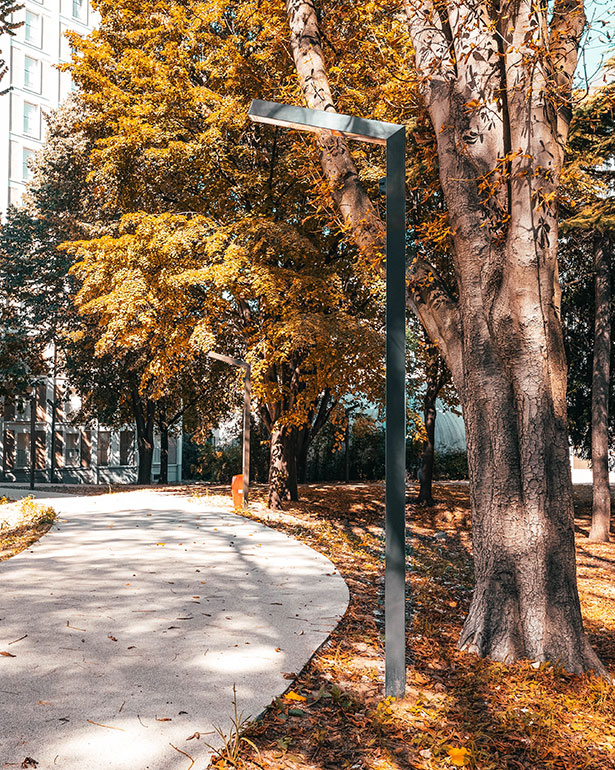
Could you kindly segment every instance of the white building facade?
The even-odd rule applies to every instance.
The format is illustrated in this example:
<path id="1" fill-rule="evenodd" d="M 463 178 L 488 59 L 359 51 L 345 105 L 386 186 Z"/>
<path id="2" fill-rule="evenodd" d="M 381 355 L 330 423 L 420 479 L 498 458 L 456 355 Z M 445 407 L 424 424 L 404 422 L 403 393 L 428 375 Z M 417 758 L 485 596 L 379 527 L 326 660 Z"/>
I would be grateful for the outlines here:
<path id="1" fill-rule="evenodd" d="M 18 398 L 0 402 L 0 482 L 28 482 L 31 477 L 32 457 L 34 457 L 35 483 L 52 482 L 62 484 L 77 483 L 92 484 L 135 483 L 137 478 L 138 453 L 135 426 L 128 424 L 117 430 L 97 423 L 82 426 L 73 420 L 81 405 L 79 397 L 64 383 L 55 390 L 51 379 L 37 385 L 34 420 L 32 413 L 33 403 L 30 398 Z M 168 464 L 168 483 L 180 483 L 182 476 L 182 444 L 181 425 L 169 431 Z M 160 437 L 155 435 L 151 482 L 158 482 L 160 474 Z M 52 407 L 54 397 L 56 401 L 55 415 Z"/>
<path id="2" fill-rule="evenodd" d="M 15 36 L 3 35 L 0 39 L 0 47 L 10 69 L 0 83 L 0 91 L 9 90 L 0 99 L 0 214 L 4 214 L 10 204 L 18 204 L 23 194 L 30 174 L 27 161 L 43 144 L 45 133 L 45 114 L 58 107 L 72 89 L 71 73 L 59 71 L 58 65 L 70 61 L 70 45 L 64 33 L 71 30 L 86 36 L 97 24 L 97 16 L 87 0 L 23 0 L 23 8 L 14 14 L 14 22 L 24 22 L 15 32 Z"/>

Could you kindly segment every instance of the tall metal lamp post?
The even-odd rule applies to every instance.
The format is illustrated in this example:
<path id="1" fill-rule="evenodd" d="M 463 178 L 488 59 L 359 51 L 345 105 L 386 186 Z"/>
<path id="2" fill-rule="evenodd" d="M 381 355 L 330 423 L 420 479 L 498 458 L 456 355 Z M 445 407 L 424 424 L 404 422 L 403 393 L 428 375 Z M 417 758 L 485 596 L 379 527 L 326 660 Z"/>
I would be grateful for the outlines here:
<path id="1" fill-rule="evenodd" d="M 248 115 L 253 121 L 287 128 L 313 132 L 330 131 L 348 138 L 386 146 L 386 443 L 385 584 L 385 694 L 401 698 L 405 691 L 405 367 L 405 131 L 401 125 L 253 99 Z"/>
<path id="2" fill-rule="evenodd" d="M 244 368 L 244 399 L 243 422 L 242 478 L 243 484 L 243 508 L 247 507 L 249 494 L 250 472 L 250 426 L 251 404 L 251 366 L 247 362 L 211 351 L 206 354 L 211 358 L 228 364 L 238 366 Z"/>

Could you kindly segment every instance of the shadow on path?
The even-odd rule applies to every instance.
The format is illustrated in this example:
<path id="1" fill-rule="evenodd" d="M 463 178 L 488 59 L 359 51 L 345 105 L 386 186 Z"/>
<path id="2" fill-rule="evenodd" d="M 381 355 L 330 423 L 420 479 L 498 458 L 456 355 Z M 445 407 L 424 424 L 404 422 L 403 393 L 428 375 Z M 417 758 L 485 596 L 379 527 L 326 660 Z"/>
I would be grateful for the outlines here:
<path id="1" fill-rule="evenodd" d="M 26 756 L 39 761 L 39 768 L 138 770 L 186 768 L 187 760 L 174 746 L 198 760 L 198 768 L 206 767 L 209 752 L 203 742 L 213 741 L 213 735 L 187 740 L 194 733 L 208 734 L 216 724 L 229 731 L 232 711 L 232 687 L 236 684 L 239 710 L 255 716 L 288 686 L 281 673 L 300 670 L 337 623 L 347 606 L 348 590 L 332 564 L 320 554 L 278 532 L 230 513 L 207 510 L 205 501 L 195 501 L 148 490 L 95 497 L 49 499 L 60 515 L 51 532 L 33 547 L 0 565 L 0 650 L 16 657 L 0 656 L 0 767 L 19 766 Z"/>

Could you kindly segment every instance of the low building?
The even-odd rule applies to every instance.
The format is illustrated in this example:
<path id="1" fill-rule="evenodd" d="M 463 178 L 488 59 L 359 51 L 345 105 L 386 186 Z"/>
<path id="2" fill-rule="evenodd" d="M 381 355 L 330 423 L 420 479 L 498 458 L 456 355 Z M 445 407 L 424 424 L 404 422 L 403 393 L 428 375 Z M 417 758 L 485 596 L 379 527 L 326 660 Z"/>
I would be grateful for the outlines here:
<path id="1" fill-rule="evenodd" d="M 61 484 L 70 483 L 98 484 L 133 483 L 137 480 L 138 453 L 135 426 L 127 425 L 120 429 L 114 429 L 98 424 L 83 426 L 76 424 L 72 419 L 79 409 L 80 401 L 74 393 L 58 401 L 55 418 L 53 414 L 53 386 L 51 380 L 37 386 L 36 413 L 32 421 L 33 399 L 19 399 L 4 403 L 3 413 L 0 417 L 0 482 L 28 482 L 30 477 L 32 451 L 35 458 L 35 483 L 53 482 Z M 181 433 L 169 436 L 168 482 L 181 482 L 182 444 Z M 152 468 L 152 482 L 157 481 L 160 473 L 160 440 L 155 436 L 154 460 Z M 34 423 L 34 447 L 31 439 Z"/>

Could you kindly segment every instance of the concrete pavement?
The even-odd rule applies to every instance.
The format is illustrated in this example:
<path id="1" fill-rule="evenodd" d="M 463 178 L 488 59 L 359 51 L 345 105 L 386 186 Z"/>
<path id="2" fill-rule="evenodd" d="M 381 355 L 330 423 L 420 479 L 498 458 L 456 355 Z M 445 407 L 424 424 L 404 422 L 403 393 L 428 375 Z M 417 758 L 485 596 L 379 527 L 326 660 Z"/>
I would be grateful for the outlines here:
<path id="1" fill-rule="evenodd" d="M 206 769 L 210 753 L 204 742 L 215 743 L 214 724 L 230 731 L 235 684 L 239 710 L 255 717 L 289 685 L 282 672 L 298 672 L 334 628 L 346 608 L 349 594 L 343 580 L 326 557 L 276 531 L 208 505 L 206 500 L 147 490 L 91 497 L 57 496 L 38 492 L 61 514 L 52 531 L 33 547 L 0 565 L 0 654 L 0 685 L 0 768 L 19 767 L 27 756 L 37 761 L 39 770 L 187 770 L 191 762 L 181 751 L 195 760 L 194 770 Z"/>

